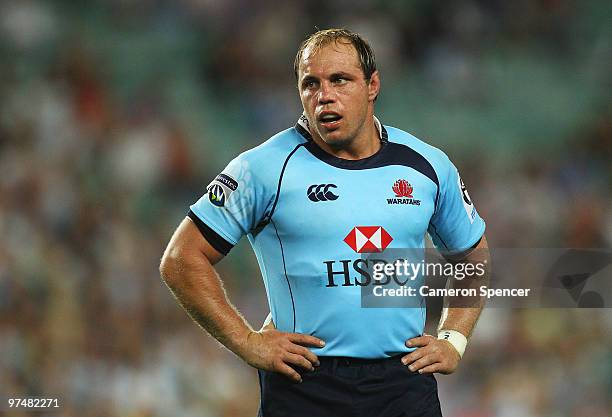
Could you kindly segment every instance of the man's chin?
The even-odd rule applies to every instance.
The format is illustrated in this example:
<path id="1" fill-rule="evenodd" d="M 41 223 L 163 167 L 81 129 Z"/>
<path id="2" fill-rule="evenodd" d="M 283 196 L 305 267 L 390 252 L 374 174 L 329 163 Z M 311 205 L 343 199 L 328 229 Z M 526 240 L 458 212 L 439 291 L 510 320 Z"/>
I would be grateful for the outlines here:
<path id="1" fill-rule="evenodd" d="M 330 147 L 336 149 L 341 149 L 351 144 L 352 139 L 344 135 L 336 129 L 335 131 L 325 132 L 324 134 L 320 135 L 322 140 Z"/>

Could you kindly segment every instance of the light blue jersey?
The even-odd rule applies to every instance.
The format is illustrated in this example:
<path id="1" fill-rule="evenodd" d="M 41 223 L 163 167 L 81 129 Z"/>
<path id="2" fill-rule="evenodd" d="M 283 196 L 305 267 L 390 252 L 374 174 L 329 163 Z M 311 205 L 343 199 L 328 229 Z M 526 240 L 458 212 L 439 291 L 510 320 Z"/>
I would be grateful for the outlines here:
<path id="1" fill-rule="evenodd" d="M 262 144 L 238 156 L 208 185 L 206 194 L 191 206 L 189 215 L 209 242 L 221 253 L 226 254 L 246 234 L 259 262 L 274 323 L 279 330 L 313 335 L 326 341 L 326 347 L 312 350 L 318 355 L 369 358 L 383 358 L 410 351 L 404 344 L 406 340 L 423 334 L 425 317 L 424 308 L 361 308 L 361 288 L 357 282 L 363 278 L 358 260 L 363 252 L 382 251 L 388 248 L 422 248 L 428 232 L 438 249 L 456 252 L 468 250 L 480 241 L 486 226 L 476 211 L 454 165 L 443 152 L 398 129 L 382 125 L 375 119 L 382 146 L 376 154 L 362 160 L 344 160 L 327 153 L 317 146 L 310 136 L 306 119 L 302 116 L 296 126 L 279 133 Z"/>

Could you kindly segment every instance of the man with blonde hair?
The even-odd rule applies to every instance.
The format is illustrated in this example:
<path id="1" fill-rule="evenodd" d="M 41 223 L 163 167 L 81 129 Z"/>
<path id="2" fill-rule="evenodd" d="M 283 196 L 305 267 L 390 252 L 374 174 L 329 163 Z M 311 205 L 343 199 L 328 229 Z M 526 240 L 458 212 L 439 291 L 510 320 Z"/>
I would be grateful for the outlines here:
<path id="1" fill-rule="evenodd" d="M 486 248 L 485 228 L 453 164 L 443 152 L 398 129 L 383 125 L 373 113 L 381 82 L 371 47 L 359 34 L 343 29 L 331 29 L 316 32 L 303 42 L 297 54 L 294 68 L 303 111 L 295 126 L 281 132 L 260 145 L 239 155 L 208 185 L 206 194 L 194 204 L 168 244 L 160 269 L 166 283 L 192 318 L 218 341 L 258 370 L 261 389 L 260 416 L 354 417 L 441 416 L 434 372 L 451 373 L 456 369 L 481 309 L 445 307 L 438 338 L 424 334 L 425 308 L 361 308 L 361 289 L 372 282 L 363 253 L 381 253 L 390 248 L 424 248 L 424 237 L 428 232 L 437 248 L 469 262 L 474 248 Z M 243 236 L 247 235 L 257 257 L 265 283 L 271 314 L 269 323 L 259 331 L 254 330 L 228 300 L 214 266 Z"/>

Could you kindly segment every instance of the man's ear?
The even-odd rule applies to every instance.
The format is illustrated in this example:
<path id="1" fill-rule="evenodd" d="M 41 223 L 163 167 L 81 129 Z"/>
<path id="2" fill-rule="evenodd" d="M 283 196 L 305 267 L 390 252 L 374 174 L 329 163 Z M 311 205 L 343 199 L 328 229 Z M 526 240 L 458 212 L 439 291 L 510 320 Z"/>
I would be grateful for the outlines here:
<path id="1" fill-rule="evenodd" d="M 378 95 L 380 91 L 380 78 L 379 73 L 380 72 L 377 71 L 373 72 L 368 83 L 368 97 L 369 101 L 374 101 Z"/>

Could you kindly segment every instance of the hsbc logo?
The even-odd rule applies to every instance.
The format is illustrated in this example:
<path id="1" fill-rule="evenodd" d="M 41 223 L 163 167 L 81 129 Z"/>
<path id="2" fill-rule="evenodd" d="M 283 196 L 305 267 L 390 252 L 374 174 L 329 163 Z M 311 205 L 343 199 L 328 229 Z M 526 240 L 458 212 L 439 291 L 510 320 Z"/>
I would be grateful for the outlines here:
<path id="1" fill-rule="evenodd" d="M 347 259 L 337 261 L 331 260 L 322 262 L 326 268 L 328 281 L 326 287 L 337 287 L 340 281 L 342 286 L 366 286 L 370 284 L 372 278 L 367 269 L 374 263 L 381 262 L 387 262 L 383 260 L 367 260 L 358 258 L 353 260 Z M 343 240 L 349 246 L 357 253 L 379 253 L 384 251 L 389 245 L 393 239 L 387 231 L 382 226 L 357 226 L 352 229 Z"/>
<path id="2" fill-rule="evenodd" d="M 384 251 L 393 239 L 383 227 L 379 226 L 357 226 L 352 229 L 344 239 L 344 242 L 352 248 L 356 253 L 372 253 Z"/>

